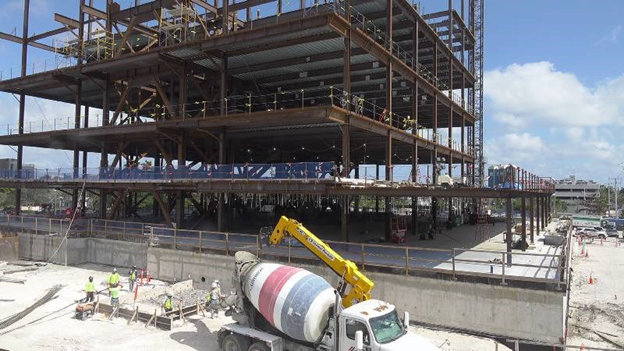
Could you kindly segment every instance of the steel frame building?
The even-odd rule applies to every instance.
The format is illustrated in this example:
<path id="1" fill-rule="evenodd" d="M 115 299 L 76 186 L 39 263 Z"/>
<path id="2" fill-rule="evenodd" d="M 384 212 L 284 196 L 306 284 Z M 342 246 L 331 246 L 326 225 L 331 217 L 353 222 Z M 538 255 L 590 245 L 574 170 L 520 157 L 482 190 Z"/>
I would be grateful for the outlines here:
<path id="1" fill-rule="evenodd" d="M 313 194 L 341 197 L 342 238 L 348 240 L 349 200 L 364 195 L 384 197 L 387 205 L 394 196 L 487 197 L 536 197 L 547 207 L 546 195 L 552 192 L 550 185 L 529 173 L 523 178 L 528 185 L 522 191 L 482 189 L 483 175 L 482 77 L 483 69 L 483 0 L 449 0 L 447 11 L 424 14 L 406 0 L 360 0 L 301 1 L 298 8 L 285 11 L 282 0 L 249 0 L 236 3 L 202 0 L 157 0 L 122 9 L 117 3 L 107 0 L 106 8 L 94 8 L 92 0 L 76 0 L 80 10 L 77 20 L 54 13 L 62 28 L 29 37 L 29 0 L 25 0 L 23 38 L 0 32 L 0 37 L 22 45 L 22 66 L 20 77 L 0 77 L 0 91 L 20 95 L 18 127 L 14 133 L 0 137 L 0 144 L 18 146 L 18 169 L 22 163 L 24 146 L 72 150 L 75 174 L 86 174 L 87 153 L 101 154 L 101 169 L 114 169 L 152 157 L 156 168 L 191 168 L 207 164 L 240 164 L 332 161 L 339 165 L 333 180 L 244 181 L 229 179 L 207 180 L 93 181 L 77 176 L 70 181 L 51 179 L 33 181 L 19 178 L 2 180 L 3 185 L 17 188 L 16 211 L 20 208 L 20 187 L 48 187 L 71 189 L 74 209 L 78 204 L 81 185 L 100 195 L 100 216 L 114 218 L 122 205 L 136 209 L 139 191 L 153 193 L 155 210 L 169 222 L 183 223 L 184 199 L 194 192 L 216 196 L 218 230 L 226 230 L 226 207 L 224 193 Z M 30 96 L 75 104 L 75 117 L 65 128 L 25 125 L 25 97 Z M 374 164 L 385 169 L 385 180 L 391 184 L 394 165 L 411 165 L 410 179 L 399 186 L 362 186 L 335 180 L 359 173 L 359 164 Z M 29 72 L 28 46 L 54 52 L 64 63 Z M 468 177 L 471 189 L 438 189 L 436 178 L 443 163 L 449 176 Z M 418 165 L 431 165 L 430 184 L 418 184 Z M 71 39 L 46 46 L 41 40 L 66 33 Z M 271 6 L 273 13 L 262 18 L 257 6 Z M 103 109 L 101 118 L 89 117 L 89 108 Z M 193 203 L 203 212 L 206 206 L 202 203 Z M 175 206 L 176 219 L 169 216 Z"/>

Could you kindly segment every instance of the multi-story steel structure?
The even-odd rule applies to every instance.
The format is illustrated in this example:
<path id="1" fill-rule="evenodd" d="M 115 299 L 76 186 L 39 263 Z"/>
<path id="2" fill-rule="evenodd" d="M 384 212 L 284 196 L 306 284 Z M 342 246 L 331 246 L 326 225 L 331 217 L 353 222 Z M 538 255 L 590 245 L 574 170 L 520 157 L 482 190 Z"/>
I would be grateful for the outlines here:
<path id="1" fill-rule="evenodd" d="M 153 194 L 155 211 L 167 221 L 182 224 L 185 199 L 190 199 L 200 212 L 204 212 L 213 198 L 218 230 L 226 230 L 226 215 L 234 202 L 227 193 L 330 196 L 340 204 L 343 239 L 348 239 L 348 219 L 352 201 L 363 195 L 384 197 L 387 211 L 390 197 L 442 197 L 531 196 L 551 191 L 550 186 L 536 181 L 530 190 L 503 193 L 479 189 L 483 183 L 482 132 L 483 0 L 449 0 L 447 10 L 425 14 L 406 0 L 355 0 L 301 1 L 294 9 L 279 1 L 248 0 L 237 3 L 201 0 L 157 0 L 125 8 L 109 0 L 105 8 L 94 8 L 92 1 L 78 0 L 79 18 L 53 14 L 62 27 L 43 34 L 28 35 L 29 0 L 25 0 L 23 38 L 4 33 L 0 37 L 22 44 L 22 69 L 18 77 L 3 72 L 0 90 L 20 95 L 18 126 L 0 139 L 0 144 L 18 146 L 18 166 L 22 163 L 24 145 L 73 151 L 73 169 L 67 174 L 38 174 L 35 181 L 20 178 L 5 182 L 8 187 L 71 187 L 74 208 L 78 205 L 82 185 L 100 196 L 100 216 L 109 218 L 134 212 L 142 198 L 136 193 Z M 76 104 L 73 121 L 24 123 L 26 96 L 31 96 Z M 474 187 L 457 189 L 431 188 L 440 172 L 467 178 Z M 54 52 L 57 59 L 51 66 L 30 65 L 27 60 L 28 46 Z M 412 172 L 397 188 L 393 175 L 397 165 L 411 166 Z M 359 165 L 376 165 L 375 181 L 347 179 L 362 178 Z M 94 172 L 86 169 L 88 153 L 101 155 L 101 168 Z M 150 169 L 139 165 L 145 157 L 154 161 Z M 52 36 L 58 38 L 51 47 L 41 41 Z M 88 114 L 90 108 L 102 109 L 101 117 Z M 422 165 L 429 165 L 427 174 L 419 174 Z M 69 34 L 69 40 L 57 40 L 61 33 Z"/>

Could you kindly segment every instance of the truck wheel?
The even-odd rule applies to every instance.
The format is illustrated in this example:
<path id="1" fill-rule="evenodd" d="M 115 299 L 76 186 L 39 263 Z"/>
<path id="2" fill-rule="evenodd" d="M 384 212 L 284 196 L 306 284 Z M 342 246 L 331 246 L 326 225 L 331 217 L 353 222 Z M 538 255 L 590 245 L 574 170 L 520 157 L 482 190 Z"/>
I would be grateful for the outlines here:
<path id="1" fill-rule="evenodd" d="M 270 351 L 268 346 L 263 342 L 257 342 L 253 344 L 252 344 L 248 351 Z"/>
<path id="2" fill-rule="evenodd" d="M 223 339 L 222 348 L 223 351 L 244 351 L 248 350 L 250 342 L 247 338 L 240 335 L 234 334 L 230 334 Z"/>

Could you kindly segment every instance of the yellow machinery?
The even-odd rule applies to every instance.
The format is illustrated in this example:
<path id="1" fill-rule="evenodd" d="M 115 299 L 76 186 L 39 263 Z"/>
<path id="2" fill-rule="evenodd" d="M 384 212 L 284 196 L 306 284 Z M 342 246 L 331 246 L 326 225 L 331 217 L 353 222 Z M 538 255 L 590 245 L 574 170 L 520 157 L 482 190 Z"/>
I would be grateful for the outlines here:
<path id="1" fill-rule="evenodd" d="M 296 239 L 318 257 L 337 274 L 343 278 L 338 289 L 342 298 L 344 307 L 349 307 L 359 302 L 370 299 L 374 283 L 361 272 L 355 263 L 342 257 L 330 247 L 308 230 L 300 223 L 295 220 L 282 216 L 270 235 L 269 240 L 269 245 L 278 245 L 288 235 Z M 344 283 L 351 285 L 350 291 L 345 295 L 346 288 Z"/>

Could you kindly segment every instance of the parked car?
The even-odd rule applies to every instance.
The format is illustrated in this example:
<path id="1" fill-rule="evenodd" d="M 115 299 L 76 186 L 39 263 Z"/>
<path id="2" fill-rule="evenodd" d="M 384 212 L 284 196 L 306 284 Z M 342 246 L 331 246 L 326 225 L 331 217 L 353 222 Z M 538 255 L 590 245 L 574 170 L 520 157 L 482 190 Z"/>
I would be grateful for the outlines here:
<path id="1" fill-rule="evenodd" d="M 607 232 L 601 229 L 593 228 L 582 228 L 577 231 L 575 235 L 588 238 L 593 238 L 606 239 L 607 237 Z"/>
<path id="2" fill-rule="evenodd" d="M 608 237 L 619 237 L 619 234 L 617 230 L 613 228 L 606 228 L 605 231 Z"/>

